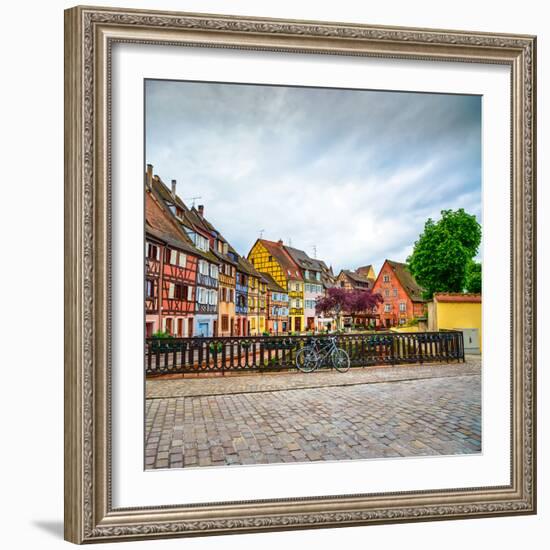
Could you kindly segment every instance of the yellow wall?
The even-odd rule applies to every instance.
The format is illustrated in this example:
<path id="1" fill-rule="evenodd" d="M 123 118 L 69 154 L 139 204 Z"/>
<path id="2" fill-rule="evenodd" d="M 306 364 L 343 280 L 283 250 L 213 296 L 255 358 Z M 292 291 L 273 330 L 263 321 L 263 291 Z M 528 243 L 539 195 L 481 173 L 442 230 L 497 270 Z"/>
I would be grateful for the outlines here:
<path id="1" fill-rule="evenodd" d="M 436 302 L 437 311 L 436 315 L 437 323 L 437 329 L 473 328 L 478 329 L 480 350 L 482 351 L 482 303 L 477 303 L 455 302 L 456 303 Z"/>

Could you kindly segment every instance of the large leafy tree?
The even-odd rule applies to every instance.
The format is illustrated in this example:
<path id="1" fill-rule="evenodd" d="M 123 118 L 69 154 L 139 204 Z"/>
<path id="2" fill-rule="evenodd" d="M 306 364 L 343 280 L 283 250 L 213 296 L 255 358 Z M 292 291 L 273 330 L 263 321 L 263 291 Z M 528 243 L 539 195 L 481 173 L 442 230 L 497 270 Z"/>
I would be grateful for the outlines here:
<path id="1" fill-rule="evenodd" d="M 474 293 L 482 293 L 482 268 L 481 263 L 471 261 L 468 265 L 466 272 L 466 277 L 465 288 L 467 292 Z"/>
<path id="2" fill-rule="evenodd" d="M 469 214 L 462 209 L 455 210 L 443 210 L 439 221 L 435 222 L 430 217 L 425 224 L 424 231 L 415 243 L 413 253 L 407 260 L 409 268 L 416 280 L 425 290 L 425 298 L 431 298 L 435 292 L 463 292 L 466 286 L 467 272 L 470 264 L 477 253 L 481 240 L 481 227 L 474 215 Z"/>

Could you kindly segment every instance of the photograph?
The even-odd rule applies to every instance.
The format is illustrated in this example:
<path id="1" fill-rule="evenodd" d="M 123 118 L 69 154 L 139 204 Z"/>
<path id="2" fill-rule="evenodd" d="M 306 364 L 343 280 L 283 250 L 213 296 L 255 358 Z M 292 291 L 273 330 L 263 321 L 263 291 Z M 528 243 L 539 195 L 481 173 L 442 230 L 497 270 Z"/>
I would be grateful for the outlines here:
<path id="1" fill-rule="evenodd" d="M 143 182 L 144 204 L 144 284 L 143 288 L 145 405 L 143 462 L 145 470 L 424 457 L 482 454 L 481 426 L 483 213 L 482 194 L 482 135 L 483 101 L 482 95 L 155 79 L 144 81 L 144 151 Z"/>

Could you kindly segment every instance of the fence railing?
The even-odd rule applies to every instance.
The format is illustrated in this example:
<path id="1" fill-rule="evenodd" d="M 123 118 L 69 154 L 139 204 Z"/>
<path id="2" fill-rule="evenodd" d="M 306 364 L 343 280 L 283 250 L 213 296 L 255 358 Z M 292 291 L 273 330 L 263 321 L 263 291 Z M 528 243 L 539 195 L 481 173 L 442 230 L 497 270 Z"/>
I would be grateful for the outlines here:
<path id="1" fill-rule="evenodd" d="M 296 353 L 311 340 L 311 336 L 237 336 L 233 337 L 206 337 L 165 339 L 147 338 L 145 348 L 145 370 L 147 375 L 175 373 L 219 373 L 245 371 L 256 371 L 267 372 L 294 369 Z M 342 348 L 348 353 L 352 367 L 366 367 L 376 365 L 437 362 L 464 361 L 463 333 L 459 331 L 444 331 L 444 332 L 356 334 L 337 335 L 337 346 Z M 313 338 L 324 338 L 327 336 L 316 336 Z"/>

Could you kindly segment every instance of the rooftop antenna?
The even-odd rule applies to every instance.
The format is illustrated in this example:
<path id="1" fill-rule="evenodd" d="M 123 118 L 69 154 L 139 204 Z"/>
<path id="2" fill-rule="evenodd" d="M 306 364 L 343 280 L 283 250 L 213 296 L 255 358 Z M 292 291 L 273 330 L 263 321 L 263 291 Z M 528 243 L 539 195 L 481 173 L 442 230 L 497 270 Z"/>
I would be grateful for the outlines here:
<path id="1" fill-rule="evenodd" d="M 265 230 L 266 229 L 262 229 L 259 231 L 260 235 L 260 239 L 263 239 L 263 234 Z"/>
<path id="2" fill-rule="evenodd" d="M 288 243 L 289 243 L 288 246 L 291 247 L 292 247 L 292 240 L 289 236 Z"/>
<path id="3" fill-rule="evenodd" d="M 315 260 L 317 257 L 317 247 L 316 245 L 312 245 L 313 252 L 313 256 Z"/>
<path id="4" fill-rule="evenodd" d="M 196 196 L 192 197 L 188 197 L 181 199 L 184 201 L 192 201 L 192 207 L 195 207 L 195 201 L 202 198 L 202 196 Z"/>

